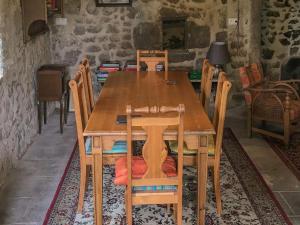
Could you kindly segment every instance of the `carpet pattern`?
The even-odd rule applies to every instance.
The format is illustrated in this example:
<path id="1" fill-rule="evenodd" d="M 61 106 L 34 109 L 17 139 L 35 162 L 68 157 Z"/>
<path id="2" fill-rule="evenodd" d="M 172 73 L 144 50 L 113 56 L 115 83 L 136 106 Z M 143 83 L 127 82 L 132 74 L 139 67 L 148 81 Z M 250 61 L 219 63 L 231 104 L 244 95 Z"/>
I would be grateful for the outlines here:
<path id="1" fill-rule="evenodd" d="M 283 161 L 287 166 L 295 175 L 298 179 L 299 181 L 300 179 L 300 133 L 295 133 L 291 138 L 290 147 L 287 149 L 284 144 L 280 141 L 276 139 L 272 138 L 267 138 L 267 140 L 269 144 L 272 148 Z"/>
<path id="2" fill-rule="evenodd" d="M 290 224 L 275 200 L 248 157 L 230 130 L 226 128 L 224 138 L 223 149 L 225 153 L 222 157 L 221 166 L 223 212 L 221 218 L 216 215 L 213 189 L 211 171 L 209 171 L 208 184 L 208 191 L 206 224 L 248 224 L 257 225 L 255 224 L 271 225 Z M 59 190 L 46 219 L 44 224 L 53 225 L 93 225 L 93 204 L 91 178 L 89 180 L 88 190 L 85 197 L 83 214 L 76 214 L 76 210 L 79 187 L 79 161 L 78 152 L 76 151 L 72 158 L 60 190 Z M 105 167 L 104 172 L 104 204 L 103 208 L 104 216 L 104 224 L 125 224 L 124 193 L 124 187 L 120 186 L 115 186 L 112 181 L 114 172 L 114 167 Z M 133 214 L 134 224 L 138 225 L 147 224 L 174 224 L 174 219 L 172 213 L 168 212 L 164 206 L 142 206 L 134 207 Z M 192 167 L 184 169 L 184 211 L 183 224 L 195 224 L 196 196 L 197 185 L 195 176 L 197 171 Z"/>

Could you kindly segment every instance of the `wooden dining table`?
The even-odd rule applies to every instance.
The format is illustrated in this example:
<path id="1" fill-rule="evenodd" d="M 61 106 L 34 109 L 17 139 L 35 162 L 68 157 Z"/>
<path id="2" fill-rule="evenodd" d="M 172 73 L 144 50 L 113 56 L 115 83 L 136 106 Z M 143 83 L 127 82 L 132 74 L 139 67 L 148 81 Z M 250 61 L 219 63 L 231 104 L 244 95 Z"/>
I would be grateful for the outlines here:
<path id="1" fill-rule="evenodd" d="M 197 160 L 198 199 L 197 212 L 198 224 L 205 225 L 205 212 L 206 196 L 207 174 L 208 146 L 208 136 L 216 133 L 214 128 L 199 100 L 196 93 L 185 72 L 118 72 L 110 74 L 101 91 L 84 132 L 84 136 L 92 137 L 92 152 L 103 151 L 111 149 L 115 141 L 122 140 L 126 140 L 127 131 L 126 130 L 126 124 L 121 124 L 117 123 L 117 119 L 118 115 L 126 115 L 126 105 L 132 105 L 133 107 L 154 106 L 177 106 L 183 103 L 185 107 L 184 120 L 184 140 L 188 148 L 193 149 L 198 149 Z M 95 204 L 101 209 L 103 204 L 102 197 L 102 185 L 97 185 L 98 190 L 94 192 Z M 164 136 L 164 140 L 172 140 L 176 139 L 177 131 L 170 129 L 165 131 Z M 136 140 L 145 140 L 145 132 L 141 129 L 133 130 L 133 138 Z M 102 224 L 102 210 L 100 210 L 95 219 Z M 102 183 L 102 177 L 98 177 L 98 182 Z M 101 169 L 103 165 L 97 165 L 97 168 Z"/>

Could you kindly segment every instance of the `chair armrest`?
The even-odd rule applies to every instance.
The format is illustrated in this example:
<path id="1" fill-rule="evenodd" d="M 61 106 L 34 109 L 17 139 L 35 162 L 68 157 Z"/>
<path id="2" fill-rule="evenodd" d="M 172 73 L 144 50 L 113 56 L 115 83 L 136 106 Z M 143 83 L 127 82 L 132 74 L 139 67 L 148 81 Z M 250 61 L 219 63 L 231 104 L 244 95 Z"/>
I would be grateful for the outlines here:
<path id="1" fill-rule="evenodd" d="M 289 80 L 284 80 L 276 81 L 276 83 L 300 83 L 300 79 L 293 79 Z"/>
<path id="2" fill-rule="evenodd" d="M 284 92 L 282 93 L 292 94 L 292 92 L 290 90 L 277 88 L 268 88 L 264 89 L 260 88 L 246 88 L 243 90 L 247 90 L 251 92 L 257 92 L 272 93 L 280 93 Z"/>

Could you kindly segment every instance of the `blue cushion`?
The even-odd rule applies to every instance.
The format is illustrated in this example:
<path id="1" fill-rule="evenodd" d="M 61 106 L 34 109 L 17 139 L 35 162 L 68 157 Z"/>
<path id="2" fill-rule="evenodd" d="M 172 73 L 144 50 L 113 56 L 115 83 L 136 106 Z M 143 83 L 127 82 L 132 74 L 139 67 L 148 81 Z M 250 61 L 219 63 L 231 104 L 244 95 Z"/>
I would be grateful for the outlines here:
<path id="1" fill-rule="evenodd" d="M 175 191 L 177 190 L 177 186 L 171 185 L 163 185 L 159 186 L 135 186 L 133 187 L 133 191 L 137 192 L 138 191 Z"/>
<path id="2" fill-rule="evenodd" d="M 127 153 L 127 145 L 126 141 L 116 141 L 113 146 L 111 150 L 104 151 L 103 153 L 106 154 L 112 154 L 123 153 Z M 92 142 L 90 137 L 88 137 L 85 142 L 86 155 L 87 153 L 88 155 L 92 154 Z"/>

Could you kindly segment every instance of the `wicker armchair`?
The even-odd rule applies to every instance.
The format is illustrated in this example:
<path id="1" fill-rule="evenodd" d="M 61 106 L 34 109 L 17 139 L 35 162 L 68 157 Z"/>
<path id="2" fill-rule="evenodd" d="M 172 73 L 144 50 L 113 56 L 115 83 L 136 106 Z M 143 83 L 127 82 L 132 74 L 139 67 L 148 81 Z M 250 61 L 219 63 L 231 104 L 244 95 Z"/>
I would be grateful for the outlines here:
<path id="1" fill-rule="evenodd" d="M 296 80 L 288 81 L 269 81 L 265 80 L 262 74 L 262 70 L 260 64 L 251 64 L 249 67 L 240 67 L 240 76 L 246 103 L 248 110 L 248 134 L 251 138 L 253 132 L 254 132 L 280 139 L 288 146 L 289 144 L 291 134 L 292 135 L 300 121 L 300 100 L 299 95 L 296 89 L 297 85 L 300 81 Z M 266 127 L 266 123 L 273 125 L 280 125 L 283 131 L 283 133 L 272 131 Z M 257 121 L 262 121 L 261 126 L 257 126 Z"/>

